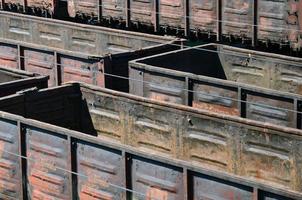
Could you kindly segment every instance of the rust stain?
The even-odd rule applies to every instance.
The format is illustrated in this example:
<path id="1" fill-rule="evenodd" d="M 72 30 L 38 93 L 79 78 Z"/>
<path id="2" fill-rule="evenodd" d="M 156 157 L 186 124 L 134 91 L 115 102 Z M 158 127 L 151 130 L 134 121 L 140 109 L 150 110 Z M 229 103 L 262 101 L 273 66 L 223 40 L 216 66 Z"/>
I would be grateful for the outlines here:
<path id="1" fill-rule="evenodd" d="M 168 192 L 157 188 L 151 187 L 150 187 L 146 193 L 146 200 L 155 200 L 153 199 L 162 200 L 168 200 Z"/>
<path id="2" fill-rule="evenodd" d="M 218 113 L 220 113 L 235 116 L 240 116 L 240 113 L 238 108 L 231 108 L 219 105 L 212 104 L 199 102 L 194 101 L 192 106 L 195 108 L 202 109 Z"/>

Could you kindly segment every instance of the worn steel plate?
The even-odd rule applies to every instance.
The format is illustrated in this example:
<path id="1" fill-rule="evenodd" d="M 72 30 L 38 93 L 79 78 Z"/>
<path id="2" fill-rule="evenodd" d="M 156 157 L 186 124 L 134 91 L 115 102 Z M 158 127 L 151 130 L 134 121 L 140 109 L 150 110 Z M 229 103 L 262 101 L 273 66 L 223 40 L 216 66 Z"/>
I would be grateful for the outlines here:
<path id="1" fill-rule="evenodd" d="M 27 168 L 27 178 L 29 183 L 28 192 L 28 196 L 32 199 L 49 199 L 53 198 L 64 199 L 71 199 L 71 184 L 70 186 L 71 175 L 68 171 L 70 170 L 70 165 L 68 141 L 66 136 L 61 135 L 44 130 L 33 127 L 26 127 L 26 156 L 28 157 Z"/>
<path id="2" fill-rule="evenodd" d="M 126 191 L 117 187 L 125 187 L 124 176 L 124 169 L 122 156 L 120 152 L 116 150 L 110 149 L 81 141 L 77 143 L 77 171 L 81 175 L 77 177 L 78 181 L 78 192 L 80 199 L 102 199 L 119 200 L 125 198 Z"/>

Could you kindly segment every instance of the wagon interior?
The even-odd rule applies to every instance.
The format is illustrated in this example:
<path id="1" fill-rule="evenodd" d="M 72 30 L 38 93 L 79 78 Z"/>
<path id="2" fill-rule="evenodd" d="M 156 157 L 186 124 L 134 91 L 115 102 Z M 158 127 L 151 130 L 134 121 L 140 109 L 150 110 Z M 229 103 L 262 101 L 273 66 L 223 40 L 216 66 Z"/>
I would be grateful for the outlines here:
<path id="1" fill-rule="evenodd" d="M 34 76 L 29 74 L 27 75 L 20 73 L 20 70 L 18 73 L 15 69 L 14 71 L 6 68 L 0 67 L 0 84 L 2 83 L 9 82 L 22 79 L 28 78 Z"/>
<path id="2" fill-rule="evenodd" d="M 149 66 L 148 71 L 151 68 L 160 73 L 166 73 L 165 70 L 174 70 L 179 72 L 190 73 L 194 75 L 198 75 L 241 83 L 276 90 L 298 94 L 301 94 L 298 78 L 297 74 L 301 73 L 301 59 L 278 55 L 278 54 L 265 53 L 217 44 L 207 44 L 209 45 L 204 45 L 166 53 L 136 60 L 137 65 L 144 66 L 145 65 Z"/>

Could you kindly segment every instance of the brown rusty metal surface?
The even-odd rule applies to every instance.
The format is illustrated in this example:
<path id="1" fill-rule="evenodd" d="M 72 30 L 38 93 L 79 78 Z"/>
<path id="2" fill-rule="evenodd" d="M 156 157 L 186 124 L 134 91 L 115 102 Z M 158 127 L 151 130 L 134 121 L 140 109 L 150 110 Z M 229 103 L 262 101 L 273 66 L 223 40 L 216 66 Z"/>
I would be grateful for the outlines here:
<path id="1" fill-rule="evenodd" d="M 145 72 L 144 74 L 143 72 L 144 81 L 148 82 L 149 83 L 144 83 L 144 96 L 149 98 L 158 100 L 162 101 L 166 101 L 181 104 L 186 104 L 186 100 L 185 102 L 187 92 L 182 89 L 186 87 L 186 83 L 184 78 L 175 76 L 162 76 L 161 74 L 149 72 Z"/>
<path id="2" fill-rule="evenodd" d="M 253 37 L 253 8 L 254 0 L 223 0 L 222 3 L 222 34 L 226 36 L 230 36 L 241 37 L 245 38 L 250 39 Z"/>
<path id="3" fill-rule="evenodd" d="M 190 5 L 191 16 L 190 17 L 190 30 L 197 30 L 201 31 L 205 33 L 213 34 L 217 35 L 218 33 L 218 17 L 217 12 L 218 14 L 218 9 L 217 0 L 191 0 Z"/>
<path id="4" fill-rule="evenodd" d="M 72 175 L 62 170 L 56 169 L 59 168 L 67 170 L 70 169 L 70 162 L 68 159 L 68 141 L 66 136 L 61 136 L 54 133 L 48 132 L 44 130 L 40 130 L 34 127 L 26 127 L 26 148 L 27 150 L 26 155 L 30 160 L 27 164 L 27 179 L 30 187 L 28 189 L 28 195 L 33 199 L 47 199 L 51 198 L 66 199 L 71 199 L 71 186 L 69 182 Z"/>
<path id="5" fill-rule="evenodd" d="M 185 26 L 185 19 L 186 21 L 185 12 L 185 5 L 183 0 L 159 0 L 159 24 L 164 27 L 170 27 L 183 29 Z"/>
<path id="6" fill-rule="evenodd" d="M 175 156 L 192 161 L 198 165 L 211 169 L 221 170 L 265 181 L 272 182 L 288 187 L 291 184 L 293 188 L 299 182 L 289 169 L 296 168 L 292 163 L 287 163 L 288 167 L 279 165 L 288 158 L 289 160 L 293 159 L 288 150 L 283 150 L 285 143 L 279 143 L 285 140 L 290 144 L 293 139 L 288 138 L 290 135 L 279 134 L 274 131 L 270 132 L 268 128 L 251 128 L 246 127 L 241 123 L 235 123 L 223 121 L 188 113 L 184 115 L 176 111 L 170 110 L 163 111 L 163 107 L 150 107 L 149 103 L 142 105 L 130 106 L 129 101 L 124 101 L 119 98 L 114 98 L 115 100 L 108 101 L 102 100 L 104 106 L 113 101 L 115 105 L 124 105 L 118 107 L 120 114 L 125 115 L 123 120 L 127 121 L 127 113 L 130 117 L 129 121 L 122 126 L 130 126 L 130 130 L 126 127 L 124 128 L 129 135 L 127 138 L 126 143 L 148 152 L 164 153 L 163 155 Z M 249 162 L 249 158 L 246 160 L 236 159 L 236 157 L 247 157 L 251 155 L 256 156 L 260 160 L 271 160 L 258 167 L 258 162 Z M 92 101 L 87 95 L 87 89 L 82 91 L 87 101 Z M 253 137 L 266 137 L 266 139 L 260 140 L 254 141 Z M 108 136 L 101 131 L 97 133 L 103 138 Z M 116 129 L 116 125 L 105 127 L 111 130 Z M 176 141 L 183 141 L 179 146 L 180 149 L 174 149 L 178 146 Z M 290 178 L 282 177 L 288 173 L 291 174 Z M 128 112 L 129 105 L 134 112 Z M 247 171 L 248 167 L 254 171 Z M 107 94 L 104 98 L 108 99 Z M 179 127 L 180 123 L 184 126 Z M 174 116 L 169 118 L 165 116 Z M 174 136 L 182 138 L 177 139 Z M 278 159 L 282 159 L 279 163 Z M 122 111 L 123 108 L 127 110 Z M 90 93 L 88 88 L 88 94 Z M 179 133 L 180 129 L 182 133 Z"/>
<path id="7" fill-rule="evenodd" d="M 244 186 L 245 185 L 236 184 L 220 179 L 213 179 L 212 177 L 205 175 L 196 174 L 192 174 L 193 184 L 194 189 L 194 193 L 193 195 L 195 199 L 230 199 L 253 199 L 253 188 Z"/>
<path id="8" fill-rule="evenodd" d="M 77 15 L 85 14 L 94 17 L 98 17 L 99 13 L 99 6 L 101 6 L 97 3 L 100 1 L 92 0 L 81 1 L 75 0 L 68 0 L 68 10 L 69 16 L 74 17 Z"/>
<path id="9" fill-rule="evenodd" d="M 53 62 L 55 61 L 54 56 L 55 55 L 51 52 L 42 51 L 34 49 L 24 49 L 22 53 L 23 53 L 24 57 L 24 70 L 26 71 L 49 76 L 49 86 L 55 86 L 57 82 L 56 71 L 55 66 L 57 65 Z"/>
<path id="10" fill-rule="evenodd" d="M 62 80 L 63 84 L 65 82 L 74 81 L 76 80 L 80 82 L 83 82 L 96 85 L 103 87 L 105 86 L 105 81 L 103 73 L 104 71 L 104 62 L 95 61 L 87 59 L 75 57 L 73 56 L 60 55 L 59 60 L 60 58 L 60 65 Z"/>
<path id="11" fill-rule="evenodd" d="M 131 175 L 132 183 L 131 188 L 135 191 L 139 191 L 144 194 L 146 194 L 146 196 L 139 197 L 134 194 L 134 198 L 142 200 L 144 199 L 148 200 L 155 199 L 167 199 L 180 200 L 184 198 L 184 190 L 183 192 L 184 185 L 183 174 L 182 169 L 156 162 L 148 160 L 138 157 L 133 157 L 131 161 Z"/>
<path id="12" fill-rule="evenodd" d="M 230 87 L 228 88 L 226 87 L 222 88 L 221 86 L 205 84 L 201 82 L 196 81 L 194 82 L 193 83 L 193 91 L 198 91 L 193 94 L 193 98 L 192 107 L 209 110 L 210 111 L 226 114 L 237 116 L 240 116 L 240 112 L 239 107 L 240 102 L 236 101 L 236 100 L 238 96 L 238 90 L 234 88 Z"/>
<path id="13" fill-rule="evenodd" d="M 293 103 L 301 98 L 301 88 L 299 74 L 301 71 L 301 59 L 290 57 L 252 51 L 221 45 L 210 44 L 201 46 L 198 52 L 195 48 L 175 51 L 136 60 L 130 62 L 129 72 L 130 80 L 130 93 L 137 95 L 146 97 L 157 100 L 192 106 L 196 108 L 262 121 L 286 126 L 299 128 L 300 126 L 297 120 L 299 108 Z M 208 62 L 203 62 L 204 57 L 208 57 Z M 225 77 L 221 76 L 219 78 L 219 73 L 223 73 Z M 214 74 L 210 72 L 216 70 Z"/>
<path id="14" fill-rule="evenodd" d="M 118 20 L 125 21 L 126 17 L 127 9 L 126 5 L 126 1 L 122 0 L 103 0 L 101 6 L 100 4 L 101 8 L 102 17 L 105 18 L 112 18 Z"/>
<path id="15" fill-rule="evenodd" d="M 266 41 L 270 40 L 277 41 L 281 44 L 283 43 L 290 42 L 292 49 L 301 48 L 301 40 L 300 38 L 301 34 L 299 30 L 301 25 L 299 21 L 300 11 L 301 7 L 299 7 L 300 1 L 281 1 L 263 0 L 258 1 L 258 22 L 259 26 L 258 31 L 258 36 L 259 40 Z"/>
<path id="16" fill-rule="evenodd" d="M 26 139 L 19 140 L 25 147 L 24 156 L 29 156 L 29 160 L 22 161 L 22 166 L 27 166 L 26 183 L 22 185 L 23 189 L 27 190 L 29 195 L 42 198 L 52 198 L 73 199 L 70 195 L 77 195 L 84 199 L 125 199 L 125 190 L 119 188 L 124 186 L 137 192 L 131 195 L 137 199 L 150 199 L 154 198 L 175 199 L 186 199 L 207 198 L 228 200 L 233 199 L 273 199 L 277 200 L 300 199 L 302 195 L 300 170 L 301 166 L 301 153 L 302 131 L 239 118 L 207 111 L 201 111 L 189 107 L 161 102 L 82 84 L 81 83 L 82 104 L 78 104 L 82 114 L 81 121 L 82 131 L 88 133 L 89 113 L 95 113 L 89 117 L 95 119 L 96 115 L 117 118 L 110 110 L 116 109 L 123 118 L 123 124 L 114 124 L 106 126 L 107 131 L 98 132 L 99 138 L 51 125 L 0 112 L 0 128 L 9 127 L 4 121 L 8 121 L 15 126 L 21 122 L 21 129 L 9 129 L 6 136 L 22 133 Z M 34 93 L 37 97 L 48 101 L 54 97 L 54 93 L 48 96 L 48 92 L 66 93 L 66 90 L 75 91 L 69 95 L 79 94 L 78 85 L 74 84 Z M 145 141 L 152 145 L 136 144 L 138 135 L 137 126 L 144 126 L 149 131 L 144 133 Z M 120 126 L 120 134 L 125 139 L 121 140 L 108 137 L 106 132 Z M 163 141 L 167 141 L 160 148 L 153 146 Z M 92 105 L 98 103 L 99 112 L 95 111 Z M 19 93 L 27 99 L 30 93 Z M 70 170 L 80 174 L 71 177 Z M 163 153 L 162 147 L 173 149 Z M 27 106 L 26 110 L 36 109 Z M 2 103 L 4 99 L 0 99 L 0 108 Z M 14 101 L 14 97 L 7 98 Z M 100 117 L 97 122 L 103 121 Z M 50 104 L 45 102 L 45 107 Z"/>
<path id="17" fill-rule="evenodd" d="M 156 14 L 154 11 L 155 5 L 155 1 L 153 0 L 142 0 L 144 1 L 138 0 L 131 0 L 130 2 L 131 22 L 135 24 L 138 23 L 149 25 L 153 25 L 154 26 L 156 22 Z"/>
<path id="18" fill-rule="evenodd" d="M 27 0 L 26 3 L 27 1 L 27 6 L 31 8 L 45 10 L 49 12 L 49 14 L 50 14 L 54 13 L 55 5 L 56 1 L 54 0 Z"/>
<path id="19" fill-rule="evenodd" d="M 258 86 L 291 93 L 301 94 L 301 82 L 299 77 L 301 66 L 301 59 L 292 57 L 266 53 L 261 52 L 257 51 L 252 51 L 225 46 L 218 47 L 220 54 L 219 56 L 223 64 L 226 75 L 228 80 L 244 83 L 250 84 Z"/>
<path id="20" fill-rule="evenodd" d="M 38 17 L 28 16 L 1 11 L 0 14 L 1 27 L 0 32 L 0 38 L 15 40 L 43 46 L 46 47 L 52 47 L 64 50 L 75 51 L 85 54 L 100 56 L 104 56 L 109 53 L 114 54 L 126 52 L 138 51 L 140 52 L 144 49 L 172 42 L 175 38 L 171 37 L 159 36 L 137 33 L 87 25 L 48 19 L 42 19 Z"/>
<path id="21" fill-rule="evenodd" d="M 115 54 L 111 54 L 102 56 L 88 55 L 74 51 L 58 50 L 55 48 L 47 47 L 8 40 L 1 40 L 0 47 L 0 51 L 4 51 L 0 56 L 0 66 L 11 68 L 16 67 L 27 71 L 49 76 L 49 85 L 52 86 L 60 85 L 62 83 L 70 81 L 79 81 L 122 91 L 129 91 L 128 80 L 114 77 L 104 74 L 111 74 L 123 77 L 128 77 L 128 61 L 142 57 L 177 49 L 179 47 L 172 45 L 165 45 L 151 46 L 137 52 L 125 52 L 117 46 L 111 44 L 110 51 Z M 107 38 L 109 43 L 112 39 Z"/>
<path id="22" fill-rule="evenodd" d="M 13 45 L 5 44 L 1 43 L 0 46 L 0 66 L 2 67 L 6 67 L 10 68 L 17 69 L 19 68 L 18 63 L 18 51 L 17 46 Z"/>
<path id="23" fill-rule="evenodd" d="M 129 28 L 134 25 L 138 31 L 147 31 L 153 28 L 155 32 L 169 34 L 178 35 L 184 32 L 186 36 L 192 33 L 200 39 L 205 39 L 205 36 L 200 36 L 198 32 L 206 33 L 210 36 L 217 35 L 216 39 L 220 41 L 229 41 L 235 44 L 239 41 L 243 42 L 247 41 L 248 46 L 257 46 L 261 43 L 269 46 L 271 43 L 279 45 L 282 49 L 283 46 L 289 47 L 295 51 L 301 49 L 302 5 L 301 1 L 291 0 L 281 0 L 277 1 L 273 0 L 215 0 L 106 0 L 102 1 L 96 0 L 67 0 L 68 13 L 70 17 L 90 24 L 99 24 L 119 28 Z M 14 0 L 3 0 L 4 5 L 0 5 L 1 9 L 45 16 L 43 12 L 38 14 L 40 10 L 48 12 L 52 17 L 53 12 L 57 10 L 59 17 L 61 9 L 55 9 L 57 1 L 51 0 L 30 0 L 26 1 Z M 160 25 L 164 29 L 158 29 Z"/>
<path id="24" fill-rule="evenodd" d="M 1 157 L 0 162 L 0 175 L 1 173 L 0 183 L 1 193 L 17 198 L 21 195 L 21 175 L 19 158 L 8 153 L 2 151 L 5 150 L 19 155 L 20 147 L 17 123 L 13 121 L 5 120 L 1 120 L 0 125 L 0 148 L 1 154 L 0 152 Z"/>
<path id="25" fill-rule="evenodd" d="M 270 98 L 270 96 L 263 96 L 251 93 L 251 94 L 247 92 L 247 109 L 246 114 L 248 119 L 250 119 L 268 122 L 288 127 L 296 127 L 296 123 L 294 118 L 296 114 L 295 109 L 295 107 L 293 99 L 289 99 L 285 97 L 283 98 Z M 270 107 L 264 105 L 273 105 L 276 107 Z"/>
<path id="26" fill-rule="evenodd" d="M 123 159 L 120 151 L 96 145 L 91 143 L 83 142 L 78 142 L 76 147 L 77 165 L 77 170 L 81 172 L 85 177 L 78 177 L 78 192 L 80 199 L 103 199 L 114 200 L 125 199 L 126 192 L 118 189 L 108 184 L 108 182 L 112 184 L 117 185 L 121 187 L 125 187 L 125 183 L 123 179 L 124 175 Z"/>

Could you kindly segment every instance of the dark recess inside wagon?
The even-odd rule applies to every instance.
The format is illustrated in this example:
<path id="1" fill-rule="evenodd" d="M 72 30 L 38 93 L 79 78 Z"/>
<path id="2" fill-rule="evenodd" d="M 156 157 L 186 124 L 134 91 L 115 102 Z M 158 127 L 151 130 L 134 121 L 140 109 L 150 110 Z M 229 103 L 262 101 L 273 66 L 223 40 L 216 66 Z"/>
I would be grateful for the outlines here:
<path id="1" fill-rule="evenodd" d="M 202 75 L 226 80 L 226 76 L 223 67 L 222 63 L 220 61 L 216 46 L 206 46 L 208 47 L 197 48 L 193 48 L 186 50 L 178 51 L 171 53 L 166 54 L 159 56 L 155 56 L 151 58 L 145 59 L 138 61 L 140 63 L 163 68 L 168 69 L 191 73 L 198 75 Z"/>

